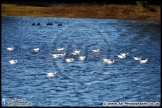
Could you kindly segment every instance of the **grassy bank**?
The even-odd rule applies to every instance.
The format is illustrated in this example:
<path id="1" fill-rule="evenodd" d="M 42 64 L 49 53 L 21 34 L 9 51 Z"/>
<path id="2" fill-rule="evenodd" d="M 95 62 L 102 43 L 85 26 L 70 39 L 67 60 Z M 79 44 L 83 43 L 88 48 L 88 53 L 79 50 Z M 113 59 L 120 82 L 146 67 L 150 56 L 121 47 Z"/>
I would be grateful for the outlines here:
<path id="1" fill-rule="evenodd" d="M 161 10 L 160 6 L 152 5 L 148 5 L 147 7 L 134 5 L 123 5 L 107 4 L 103 5 L 89 4 L 74 4 L 62 5 L 48 6 L 44 7 L 34 6 L 21 5 L 13 4 L 8 4 L 2 3 L 1 6 L 1 16 L 32 16 L 51 17 L 63 17 L 82 18 L 106 18 L 125 19 L 146 20 L 152 20 L 161 21 Z"/>

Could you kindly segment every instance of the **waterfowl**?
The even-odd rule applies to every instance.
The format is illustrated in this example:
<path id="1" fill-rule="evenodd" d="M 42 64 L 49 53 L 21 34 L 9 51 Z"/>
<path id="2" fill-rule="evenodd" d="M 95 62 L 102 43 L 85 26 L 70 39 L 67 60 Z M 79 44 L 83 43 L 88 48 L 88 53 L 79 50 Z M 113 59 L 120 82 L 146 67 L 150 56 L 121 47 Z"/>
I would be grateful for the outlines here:
<path id="1" fill-rule="evenodd" d="M 133 60 L 140 60 L 142 58 L 140 57 L 131 56 L 135 59 Z"/>
<path id="2" fill-rule="evenodd" d="M 117 55 L 119 59 L 120 58 L 125 58 L 127 56 L 121 55 Z"/>
<path id="3" fill-rule="evenodd" d="M 36 52 L 40 52 L 38 51 L 41 49 L 37 48 L 32 49 Z"/>
<path id="4" fill-rule="evenodd" d="M 114 60 L 108 59 L 103 59 L 103 60 L 105 63 L 110 64 L 114 63 Z"/>
<path id="5" fill-rule="evenodd" d="M 49 22 L 45 25 L 52 25 L 52 22 Z"/>
<path id="6" fill-rule="evenodd" d="M 14 50 L 14 47 L 8 47 L 7 50 L 10 51 Z"/>
<path id="7" fill-rule="evenodd" d="M 85 56 L 81 56 L 80 55 L 79 60 L 83 60 L 87 57 Z"/>
<path id="8" fill-rule="evenodd" d="M 66 53 L 62 54 L 56 54 L 60 57 L 65 56 Z"/>
<path id="9" fill-rule="evenodd" d="M 75 55 L 79 55 L 80 51 L 81 50 L 74 50 L 72 54 Z"/>
<path id="10" fill-rule="evenodd" d="M 58 58 L 59 56 L 60 55 L 54 54 L 52 54 L 52 58 Z"/>
<path id="11" fill-rule="evenodd" d="M 119 53 L 123 56 L 125 56 L 129 54 L 130 53 Z"/>
<path id="12" fill-rule="evenodd" d="M 103 59 L 104 62 L 106 62 L 110 61 L 110 59 Z"/>
<path id="13" fill-rule="evenodd" d="M 10 64 L 16 64 L 18 62 L 16 58 L 15 60 L 9 60 Z"/>
<path id="14" fill-rule="evenodd" d="M 99 53 L 99 49 L 94 49 L 96 50 L 92 50 L 92 51 L 97 53 L 98 51 Z"/>
<path id="15" fill-rule="evenodd" d="M 59 48 L 56 50 L 61 51 L 65 50 L 63 49 L 65 48 Z"/>
<path id="16" fill-rule="evenodd" d="M 56 72 L 46 72 L 46 74 L 48 77 L 52 77 L 55 76 Z"/>
<path id="17" fill-rule="evenodd" d="M 37 25 L 40 25 L 40 23 L 37 23 Z"/>
<path id="18" fill-rule="evenodd" d="M 59 24 L 58 25 L 58 26 L 62 26 L 62 23 L 61 23 Z"/>
<path id="19" fill-rule="evenodd" d="M 141 64 L 146 63 L 148 59 L 147 57 L 145 60 L 140 60 L 142 59 L 139 60 Z"/>
<path id="20" fill-rule="evenodd" d="M 114 63 L 114 60 L 110 60 L 105 63 L 110 64 Z"/>
<path id="21" fill-rule="evenodd" d="M 72 58 L 67 58 L 69 59 L 65 59 L 67 63 L 73 62 L 74 59 Z"/>

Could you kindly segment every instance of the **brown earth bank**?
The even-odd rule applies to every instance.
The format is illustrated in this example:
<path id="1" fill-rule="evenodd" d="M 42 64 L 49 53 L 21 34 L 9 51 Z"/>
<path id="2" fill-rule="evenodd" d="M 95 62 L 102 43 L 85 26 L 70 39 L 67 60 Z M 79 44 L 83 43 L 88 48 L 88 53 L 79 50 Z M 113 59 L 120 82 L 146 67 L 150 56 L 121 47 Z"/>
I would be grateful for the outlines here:
<path id="1" fill-rule="evenodd" d="M 161 21 L 161 8 L 159 5 L 151 4 L 150 5 L 146 2 L 142 2 L 138 1 L 134 4 L 110 4 L 104 3 L 101 4 L 89 3 L 46 3 L 36 2 L 30 3 L 30 4 L 25 2 L 21 3 L 1 3 L 1 16 L 24 16 L 43 17 L 59 17 L 78 18 L 100 18 L 115 19 L 119 19 L 138 20 L 150 20 Z M 31 4 L 35 4 L 37 3 L 37 5 L 31 5 Z"/>

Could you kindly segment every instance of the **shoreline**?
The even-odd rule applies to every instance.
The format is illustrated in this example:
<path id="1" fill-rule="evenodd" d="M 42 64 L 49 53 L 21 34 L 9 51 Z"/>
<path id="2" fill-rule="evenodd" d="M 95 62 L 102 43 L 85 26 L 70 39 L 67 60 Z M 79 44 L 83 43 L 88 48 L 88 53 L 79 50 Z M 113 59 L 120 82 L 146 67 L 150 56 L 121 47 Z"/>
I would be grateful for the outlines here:
<path id="1" fill-rule="evenodd" d="M 40 17 L 47 17 L 66 18 L 92 18 L 111 19 L 132 20 L 146 20 L 161 21 L 161 10 L 160 6 L 153 5 L 149 5 L 147 8 L 134 5 L 120 5 L 112 4 L 106 5 L 88 4 L 74 4 L 62 5 L 48 6 L 44 7 L 34 6 L 21 5 L 13 4 L 8 4 L 2 3 L 1 6 L 1 16 L 21 16 Z"/>

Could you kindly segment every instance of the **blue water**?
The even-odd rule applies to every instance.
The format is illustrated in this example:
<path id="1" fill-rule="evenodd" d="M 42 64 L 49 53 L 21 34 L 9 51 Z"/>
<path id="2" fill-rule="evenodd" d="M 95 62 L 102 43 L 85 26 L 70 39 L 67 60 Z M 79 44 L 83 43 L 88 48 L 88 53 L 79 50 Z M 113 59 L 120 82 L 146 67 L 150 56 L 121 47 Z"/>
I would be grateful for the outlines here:
<path id="1" fill-rule="evenodd" d="M 1 93 L 3 98 L 24 98 L 34 106 L 103 106 L 103 101 L 110 102 L 160 102 L 161 98 L 160 85 L 161 80 L 160 75 L 161 61 L 160 63 L 161 56 L 160 52 L 161 40 L 160 28 L 161 28 L 160 22 L 152 21 L 105 19 L 93 19 L 71 18 L 55 18 L 35 17 L 37 18 L 29 17 L 1 17 L 1 36 L 2 36 L 1 40 L 2 44 L 1 49 L 1 54 L 2 88 Z M 137 56 L 143 59 L 148 58 L 148 62 L 144 64 L 140 64 L 139 61 L 135 61 L 131 56 Z M 66 53 L 65 57 L 57 58 L 52 58 L 51 53 Z M 116 61 L 112 64 L 107 64 L 102 61 L 105 57 Z M 117 55 L 124 52 L 124 53 L 130 53 L 123 59 L 118 58 Z M 54 77 L 47 77 L 46 72 L 58 72 Z M 18 63 L 12 66 L 8 61 L 12 59 L 17 59 Z M 81 50 L 80 55 L 72 55 L 73 50 Z M 64 60 L 67 58 L 74 58 L 73 63 L 68 63 Z M 77 58 L 82 55 L 86 56 L 85 61 L 81 61 Z M 13 46 L 15 48 L 13 51 L 9 51 L 5 48 Z M 34 52 L 33 48 L 37 47 L 41 48 L 39 52 Z M 92 49 L 100 49 L 100 53 L 93 53 Z M 57 51 L 57 49 L 62 47 L 66 49 L 63 51 Z M 53 25 L 45 25 L 49 22 L 53 22 Z M 32 23 L 39 23 L 42 24 L 33 26 Z M 62 27 L 57 25 L 62 22 Z"/>

